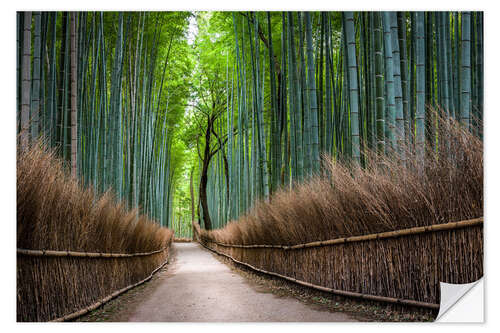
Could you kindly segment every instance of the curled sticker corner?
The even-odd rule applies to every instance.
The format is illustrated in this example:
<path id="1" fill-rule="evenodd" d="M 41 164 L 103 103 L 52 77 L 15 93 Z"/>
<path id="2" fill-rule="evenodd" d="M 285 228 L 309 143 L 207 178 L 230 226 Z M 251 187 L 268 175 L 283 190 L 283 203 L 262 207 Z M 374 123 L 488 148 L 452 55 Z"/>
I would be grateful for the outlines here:
<path id="1" fill-rule="evenodd" d="M 467 284 L 453 284 L 442 282 L 440 282 L 441 299 L 440 304 L 440 309 L 435 321 L 440 322 L 483 322 L 483 308 L 482 304 L 483 300 L 483 277 L 478 280 Z M 465 317 L 457 316 L 450 316 L 446 313 L 456 304 L 461 303 L 460 300 L 476 286 L 481 288 L 479 296 L 474 298 L 474 302 L 478 302 L 481 304 L 468 305 L 467 309 L 463 309 L 469 315 Z M 462 309 L 458 308 L 458 312 L 462 313 Z M 479 307 L 476 305 L 482 305 Z"/>

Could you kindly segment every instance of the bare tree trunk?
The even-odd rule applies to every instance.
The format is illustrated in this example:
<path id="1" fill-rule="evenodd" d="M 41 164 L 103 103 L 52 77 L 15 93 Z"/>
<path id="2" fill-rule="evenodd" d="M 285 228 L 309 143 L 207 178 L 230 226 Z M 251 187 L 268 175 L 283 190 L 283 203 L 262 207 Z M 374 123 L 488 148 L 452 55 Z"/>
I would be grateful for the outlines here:
<path id="1" fill-rule="evenodd" d="M 193 223 L 195 219 L 195 213 L 194 209 L 195 209 L 194 201 L 194 197 L 193 178 L 193 174 L 194 168 L 191 168 L 190 177 L 190 188 L 191 206 L 191 224 L 193 231 L 193 237 L 195 234 L 195 232 Z"/>
<path id="2" fill-rule="evenodd" d="M 201 172 L 200 183 L 199 196 L 202 209 L 203 213 L 204 226 L 206 230 L 212 230 L 212 225 L 208 206 L 207 197 L 208 169 L 209 163 L 211 158 L 210 145 L 210 140 L 212 125 L 212 118 L 208 117 L 206 133 L 205 134 L 205 146 L 203 160 L 203 164 Z"/>
<path id="3" fill-rule="evenodd" d="M 208 172 L 208 167 L 209 163 L 204 161 L 202 171 L 200 182 L 200 201 L 203 212 L 203 214 L 204 226 L 206 230 L 210 230 L 212 229 L 212 225 L 210 216 L 209 211 L 207 199 L 207 194 Z"/>
<path id="4" fill-rule="evenodd" d="M 76 44 L 76 12 L 72 12 L 70 17 L 71 21 L 70 26 L 70 44 L 71 82 L 71 173 L 74 178 L 78 177 L 77 176 L 77 66 L 76 59 L 77 55 Z"/>
<path id="5" fill-rule="evenodd" d="M 30 130 L 29 126 L 30 118 L 31 72 L 31 32 L 32 12 L 25 12 L 24 15 L 23 42 L 23 51 L 21 73 L 22 80 L 21 103 L 21 146 L 23 149 L 28 147 Z"/>

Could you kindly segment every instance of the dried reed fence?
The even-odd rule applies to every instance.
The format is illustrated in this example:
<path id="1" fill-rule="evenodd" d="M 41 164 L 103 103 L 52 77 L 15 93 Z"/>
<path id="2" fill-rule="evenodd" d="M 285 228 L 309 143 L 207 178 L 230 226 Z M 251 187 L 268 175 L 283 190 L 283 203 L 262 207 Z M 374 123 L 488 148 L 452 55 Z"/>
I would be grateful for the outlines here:
<path id="1" fill-rule="evenodd" d="M 154 223 L 134 210 L 129 212 L 122 203 L 117 203 L 110 192 L 98 198 L 91 189 L 83 189 L 67 173 L 61 161 L 56 158 L 54 152 L 47 149 L 40 143 L 35 143 L 31 148 L 17 152 L 17 321 L 43 321 L 71 319 L 96 307 L 120 293 L 146 280 L 167 261 L 170 245 L 173 239 L 173 232 Z"/>
<path id="2" fill-rule="evenodd" d="M 208 248 L 228 257 L 255 270 L 274 275 L 310 287 L 344 296 L 357 297 L 370 300 L 410 305 L 434 309 L 439 308 L 439 282 L 458 283 L 470 283 L 480 278 L 483 273 L 483 219 L 431 226 L 419 229 L 415 228 L 386 233 L 337 239 L 314 243 L 298 244 L 294 246 L 264 245 L 233 245 L 218 243 L 201 235 L 201 243 Z"/>
<path id="3" fill-rule="evenodd" d="M 175 237 L 174 242 L 183 243 L 188 243 L 194 241 L 190 238 L 185 238 L 185 237 L 183 238 L 176 238 Z"/>
<path id="4" fill-rule="evenodd" d="M 378 156 L 369 152 L 364 168 L 325 157 L 322 175 L 295 186 L 290 190 L 277 191 L 269 200 L 256 202 L 251 210 L 237 221 L 231 222 L 222 229 L 209 231 L 196 228 L 197 237 L 203 245 L 258 270 L 267 272 L 303 284 L 344 295 L 383 300 L 434 308 L 439 304 L 439 282 L 468 283 L 479 279 L 483 273 L 483 200 L 483 142 L 451 119 L 440 119 L 438 133 L 440 139 L 437 147 L 427 148 L 424 161 L 417 155 L 414 147 L 407 147 L 400 153 L 405 159 Z"/>
<path id="5" fill-rule="evenodd" d="M 114 256 L 88 257 L 78 255 L 64 256 L 57 255 L 33 256 L 18 252 L 17 263 L 18 302 L 17 307 L 17 321 L 26 321 L 71 320 L 92 310 L 103 304 L 119 294 L 150 278 L 152 274 L 166 263 L 168 258 L 168 248 L 158 253 L 151 254 L 151 258 L 144 258 L 144 256 L 124 256 L 118 257 Z"/>

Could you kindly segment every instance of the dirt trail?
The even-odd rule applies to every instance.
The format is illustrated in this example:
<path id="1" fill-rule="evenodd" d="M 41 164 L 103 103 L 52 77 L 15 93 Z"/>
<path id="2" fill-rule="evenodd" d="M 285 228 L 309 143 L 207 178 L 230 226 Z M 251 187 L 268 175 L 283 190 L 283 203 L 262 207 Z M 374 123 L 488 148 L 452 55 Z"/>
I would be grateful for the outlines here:
<path id="1" fill-rule="evenodd" d="M 214 255 L 195 243 L 175 243 L 176 259 L 167 271 L 158 273 L 166 275 L 158 280 L 158 284 L 152 292 L 144 294 L 145 298 L 124 316 L 122 320 L 146 322 L 154 321 L 173 322 L 318 322 L 357 321 L 346 313 L 322 311 L 317 310 L 291 297 L 278 297 L 270 293 L 259 292 L 249 285 L 243 277 L 233 272 L 225 265 L 217 260 Z"/>

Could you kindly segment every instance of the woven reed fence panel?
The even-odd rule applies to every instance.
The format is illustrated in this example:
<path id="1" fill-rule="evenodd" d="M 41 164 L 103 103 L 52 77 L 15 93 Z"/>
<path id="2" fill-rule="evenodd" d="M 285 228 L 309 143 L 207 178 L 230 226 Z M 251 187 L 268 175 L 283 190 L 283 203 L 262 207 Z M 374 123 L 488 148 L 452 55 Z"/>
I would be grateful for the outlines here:
<path id="1" fill-rule="evenodd" d="M 365 294 L 439 304 L 440 300 L 439 289 L 439 282 L 461 284 L 475 281 L 483 276 L 483 225 L 476 225 L 466 228 L 429 232 L 402 236 L 394 238 L 386 238 L 285 251 L 278 248 L 243 248 L 222 246 L 208 239 L 201 239 L 206 246 L 257 268 L 328 288 Z"/>
<path id="2" fill-rule="evenodd" d="M 56 257 L 50 256 L 28 256 L 21 254 L 17 254 L 17 321 L 49 321 L 77 311 L 104 298 L 115 291 L 135 283 L 149 276 L 154 269 L 167 260 L 168 254 L 168 250 L 146 256 L 115 258 Z"/>

